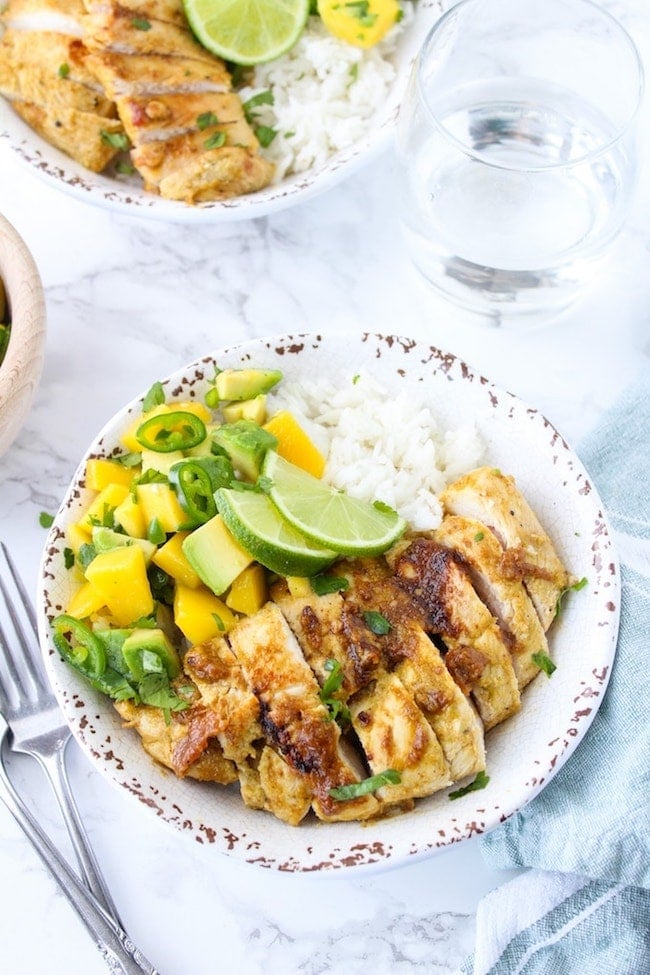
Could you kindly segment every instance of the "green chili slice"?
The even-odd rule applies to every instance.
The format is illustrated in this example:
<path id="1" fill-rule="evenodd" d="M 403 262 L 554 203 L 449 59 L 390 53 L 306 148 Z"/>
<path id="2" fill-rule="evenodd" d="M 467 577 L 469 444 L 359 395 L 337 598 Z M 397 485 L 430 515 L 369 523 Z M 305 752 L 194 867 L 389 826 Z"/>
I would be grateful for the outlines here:
<path id="1" fill-rule="evenodd" d="M 218 513 L 214 495 L 215 491 L 222 487 L 229 487 L 234 477 L 232 465 L 227 458 L 215 457 L 207 457 L 183 461 L 173 465 L 169 472 L 169 480 L 176 492 L 180 503 L 188 519 L 182 528 L 193 528 L 205 523 Z"/>
<path id="2" fill-rule="evenodd" d="M 61 638 L 57 643 L 57 649 L 63 650 L 66 658 L 84 671 L 91 675 L 99 676 L 106 670 L 106 654 L 103 644 L 87 625 L 74 617 L 67 614 L 61 614 L 54 619 L 53 626 L 56 634 Z M 70 642 L 64 634 L 69 633 L 75 643 Z"/>
<path id="3" fill-rule="evenodd" d="M 161 453 L 165 453 L 192 448 L 203 442 L 207 436 L 206 427 L 202 420 L 194 413 L 179 410 L 155 415 L 143 421 L 136 431 L 136 439 L 143 447 Z"/>

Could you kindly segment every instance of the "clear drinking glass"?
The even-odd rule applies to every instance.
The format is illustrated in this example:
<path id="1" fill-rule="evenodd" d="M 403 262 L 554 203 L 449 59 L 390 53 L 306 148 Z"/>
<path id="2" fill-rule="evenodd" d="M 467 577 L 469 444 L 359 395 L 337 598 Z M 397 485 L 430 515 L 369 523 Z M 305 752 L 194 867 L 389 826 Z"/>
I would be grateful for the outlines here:
<path id="1" fill-rule="evenodd" d="M 400 214 L 407 244 L 416 266 L 436 288 L 458 304 L 500 320 L 503 324 L 560 309 L 575 299 L 604 256 L 623 223 L 635 183 L 635 120 L 643 92 L 643 70 L 632 38 L 612 16 L 588 0 L 460 0 L 433 27 L 414 66 L 398 124 L 397 147 L 402 186 Z"/>

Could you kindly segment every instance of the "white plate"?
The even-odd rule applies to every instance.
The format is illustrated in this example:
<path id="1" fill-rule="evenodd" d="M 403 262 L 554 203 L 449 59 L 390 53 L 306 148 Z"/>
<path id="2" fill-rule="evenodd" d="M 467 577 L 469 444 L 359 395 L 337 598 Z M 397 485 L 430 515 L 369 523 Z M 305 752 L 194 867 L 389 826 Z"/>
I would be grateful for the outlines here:
<path id="1" fill-rule="evenodd" d="M 66 524 L 77 520 L 90 495 L 84 486 L 84 461 L 77 472 L 51 530 L 42 563 L 39 608 L 41 639 L 47 668 L 71 729 L 99 771 L 157 816 L 204 845 L 253 863 L 288 871 L 331 871 L 346 867 L 385 867 L 427 856 L 497 826 L 536 795 L 564 763 L 588 729 L 605 691 L 615 651 L 619 609 L 619 570 L 600 500 L 580 461 L 542 414 L 483 378 L 454 356 L 406 338 L 362 334 L 341 336 L 298 335 L 251 341 L 200 360 L 172 375 L 165 383 L 168 396 L 204 395 L 216 359 L 220 367 L 248 364 L 281 369 L 287 378 L 304 380 L 320 375 L 347 377 L 363 371 L 374 376 L 392 392 L 407 388 L 431 406 L 445 430 L 474 420 L 486 446 L 486 461 L 512 474 L 551 536 L 563 561 L 577 577 L 587 576 L 588 586 L 566 599 L 566 608 L 550 631 L 550 649 L 558 668 L 550 680 L 543 673 L 524 691 L 522 711 L 486 735 L 489 787 L 451 802 L 446 791 L 419 801 L 411 813 L 363 825 L 358 823 L 324 824 L 308 820 L 298 827 L 286 826 L 270 814 L 245 808 L 236 789 L 177 779 L 146 756 L 135 733 L 124 729 L 109 702 L 88 688 L 59 658 L 51 643 L 47 621 L 66 607 L 72 586 L 63 562 Z M 113 418 L 90 447 L 89 455 L 109 453 L 116 445 L 119 433 L 142 406 L 139 398 Z"/>
<path id="2" fill-rule="evenodd" d="M 194 224 L 214 223 L 259 217 L 290 207 L 315 196 L 337 184 L 388 147 L 412 64 L 429 30 L 442 13 L 442 0 L 416 0 L 413 21 L 400 37 L 393 60 L 396 68 L 396 76 L 387 99 L 379 106 L 366 135 L 350 147 L 335 154 L 323 166 L 286 178 L 276 185 L 227 201 L 193 205 L 163 199 L 142 189 L 141 185 L 129 177 L 114 177 L 90 172 L 41 138 L 11 109 L 10 104 L 0 97 L 0 138 L 4 138 L 20 159 L 38 176 L 57 188 L 87 202 L 119 212 L 141 217 Z"/>

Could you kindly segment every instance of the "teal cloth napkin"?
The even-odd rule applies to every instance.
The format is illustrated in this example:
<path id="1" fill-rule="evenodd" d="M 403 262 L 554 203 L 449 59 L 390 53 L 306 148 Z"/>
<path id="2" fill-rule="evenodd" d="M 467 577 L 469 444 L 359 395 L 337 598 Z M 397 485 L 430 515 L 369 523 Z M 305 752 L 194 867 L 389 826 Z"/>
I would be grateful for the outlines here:
<path id="1" fill-rule="evenodd" d="M 605 505 L 621 563 L 622 594 L 620 631 L 614 666 L 605 698 L 583 742 L 544 791 L 522 810 L 481 841 L 482 855 L 493 868 L 527 867 L 531 869 L 489 894 L 478 907 L 475 952 L 461 970 L 479 975 L 650 975 L 650 374 L 648 368 L 578 451 Z"/>

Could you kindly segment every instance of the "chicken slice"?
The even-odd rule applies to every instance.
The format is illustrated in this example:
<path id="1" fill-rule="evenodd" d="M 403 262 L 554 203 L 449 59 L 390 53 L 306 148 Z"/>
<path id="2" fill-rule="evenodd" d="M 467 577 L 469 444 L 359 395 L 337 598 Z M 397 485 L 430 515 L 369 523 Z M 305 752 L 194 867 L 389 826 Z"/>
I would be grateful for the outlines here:
<path id="1" fill-rule="evenodd" d="M 260 785 L 265 797 L 265 808 L 283 821 L 291 825 L 298 825 L 311 809 L 312 793 L 309 783 L 290 766 L 279 754 L 266 745 L 262 751 L 258 767 Z"/>
<path id="2" fill-rule="evenodd" d="M 142 97 L 202 91 L 225 92 L 230 91 L 230 77 L 222 61 L 216 58 L 208 62 L 200 59 L 160 54 L 138 55 L 118 54 L 102 50 L 88 53 L 88 66 L 104 89 L 108 97 L 114 99 L 132 96 Z"/>
<path id="3" fill-rule="evenodd" d="M 429 613 L 428 630 L 440 635 L 447 648 L 445 665 L 463 692 L 472 694 L 486 730 L 501 722 L 520 708 L 520 694 L 511 658 L 496 621 L 474 590 L 467 574 L 453 553 L 429 538 L 420 537 L 391 550 L 390 557 L 398 582 Z"/>
<path id="4" fill-rule="evenodd" d="M 187 29 L 187 21 L 181 0 L 119 0 L 119 10 L 130 13 L 131 17 L 137 17 L 152 18 L 181 26 Z M 90 13 L 99 15 L 109 13 L 117 6 L 109 0 L 85 0 L 85 8 Z"/>
<path id="5" fill-rule="evenodd" d="M 12 101 L 16 100 L 37 105 L 54 116 L 66 109 L 115 118 L 116 112 L 114 104 L 104 96 L 100 87 L 85 65 L 85 50 L 81 41 L 58 33 L 6 30 L 0 43 L 0 93 Z"/>
<path id="6" fill-rule="evenodd" d="M 229 143 L 257 147 L 252 132 L 244 117 L 239 97 L 233 93 L 193 92 L 152 97 L 146 96 L 131 96 L 117 99 L 117 108 L 128 135 L 134 146 L 157 141 L 171 140 L 189 133 L 196 133 L 201 146 L 205 150 L 206 142 L 218 133 L 222 133 Z"/>
<path id="7" fill-rule="evenodd" d="M 545 631 L 549 628 L 555 616 L 559 595 L 571 582 L 569 575 L 559 558 L 550 539 L 532 510 L 516 486 L 514 478 L 503 474 L 495 468 L 483 467 L 470 472 L 446 488 L 440 496 L 445 512 L 479 521 L 492 530 L 505 550 L 502 557 L 502 570 L 507 577 L 524 583 Z"/>
<path id="8" fill-rule="evenodd" d="M 1 18 L 6 27 L 24 31 L 34 31 L 55 32 L 81 38 L 85 31 L 86 12 L 82 0 L 10 0 L 3 11 Z"/>
<path id="9" fill-rule="evenodd" d="M 272 603 L 268 603 L 253 617 L 244 617 L 228 634 L 228 640 L 241 666 L 248 684 L 260 703 L 262 725 L 270 745 L 281 754 L 287 763 L 304 777 L 312 791 L 312 807 L 319 818 L 327 821 L 369 818 L 380 810 L 379 802 L 371 794 L 339 802 L 330 795 L 330 789 L 359 781 L 359 777 L 342 751 L 339 728 L 329 715 L 319 696 L 319 685 L 279 607 Z"/>
<path id="10" fill-rule="evenodd" d="M 337 567 L 352 585 L 345 595 L 346 602 L 352 601 L 365 612 L 377 611 L 389 622 L 390 630 L 380 638 L 385 660 L 411 695 L 436 734 L 454 781 L 475 773 L 485 768 L 485 752 L 482 723 L 470 701 L 460 689 L 445 666 L 438 650 L 422 628 L 428 616 L 412 597 L 399 586 L 385 561 L 380 559 L 346 560 Z"/>
<path id="11" fill-rule="evenodd" d="M 39 134 L 51 144 L 76 160 L 84 167 L 94 172 L 101 172 L 120 150 L 110 142 L 111 138 L 125 138 L 122 124 L 119 120 L 107 118 L 95 114 L 69 109 L 61 110 L 54 116 L 40 106 L 25 102 L 15 101 L 13 105 L 14 110 Z"/>
<path id="12" fill-rule="evenodd" d="M 548 655 L 548 645 L 545 633 L 538 616 L 523 584 L 518 580 L 510 578 L 504 574 L 502 565 L 503 549 L 494 534 L 483 524 L 474 520 L 453 516 L 445 516 L 439 528 L 432 534 L 436 541 L 458 553 L 470 571 L 470 578 L 479 596 L 499 623 L 507 646 L 511 654 L 520 689 L 526 686 L 539 672 L 539 667 L 532 658 L 538 651 Z"/>
<path id="13" fill-rule="evenodd" d="M 388 784 L 377 790 L 377 797 L 389 805 L 428 795 L 449 785 L 452 780 L 443 751 L 431 727 L 409 693 L 396 675 L 384 672 L 369 686 L 353 697 L 349 702 L 352 724 L 363 749 L 371 771 L 375 774 L 391 769 L 399 773 L 401 781 L 397 784 Z"/>
<path id="14" fill-rule="evenodd" d="M 215 733 L 225 757 L 233 762 L 237 769 L 242 797 L 247 806 L 270 810 L 281 819 L 295 826 L 308 813 L 311 802 L 311 792 L 306 788 L 302 777 L 279 758 L 275 762 L 269 748 L 263 745 L 264 734 L 260 722 L 260 708 L 258 700 L 249 689 L 238 661 L 224 638 L 217 638 L 191 648 L 185 654 L 183 665 L 185 671 L 195 684 L 200 694 L 201 702 L 216 718 Z"/>
<path id="15" fill-rule="evenodd" d="M 292 597 L 285 582 L 273 585 L 272 598 L 280 608 L 297 638 L 306 659 L 315 673 L 321 686 L 326 682 L 331 672 L 329 662 L 337 661 L 343 674 L 343 682 L 340 692 L 335 695 L 345 702 L 349 696 L 367 685 L 383 666 L 382 656 L 377 639 L 366 626 L 361 618 L 345 605 L 343 598 L 339 592 L 321 596 L 314 594 L 303 597 Z"/>
<path id="16" fill-rule="evenodd" d="M 237 772 L 234 764 L 225 758 L 218 742 L 214 738 L 210 742 L 203 733 L 206 726 L 206 713 L 203 707 L 193 707 L 185 711 L 173 712 L 168 724 L 164 712 L 159 708 L 146 705 L 136 705 L 131 701 L 113 702 L 116 709 L 124 721 L 126 727 L 134 728 L 141 738 L 143 747 L 156 761 L 173 771 L 177 775 L 226 785 L 237 781 Z M 195 739 L 190 760 L 179 765 L 177 758 L 179 746 L 191 738 Z M 201 746 L 196 745 L 201 738 Z"/>
<path id="17" fill-rule="evenodd" d="M 115 3 L 108 1 L 91 7 L 87 22 L 86 44 L 90 50 L 109 51 L 119 54 L 134 55 L 144 55 L 151 54 L 190 58 L 212 64 L 215 58 L 195 40 L 188 26 L 157 19 L 150 15 L 142 16 Z"/>

